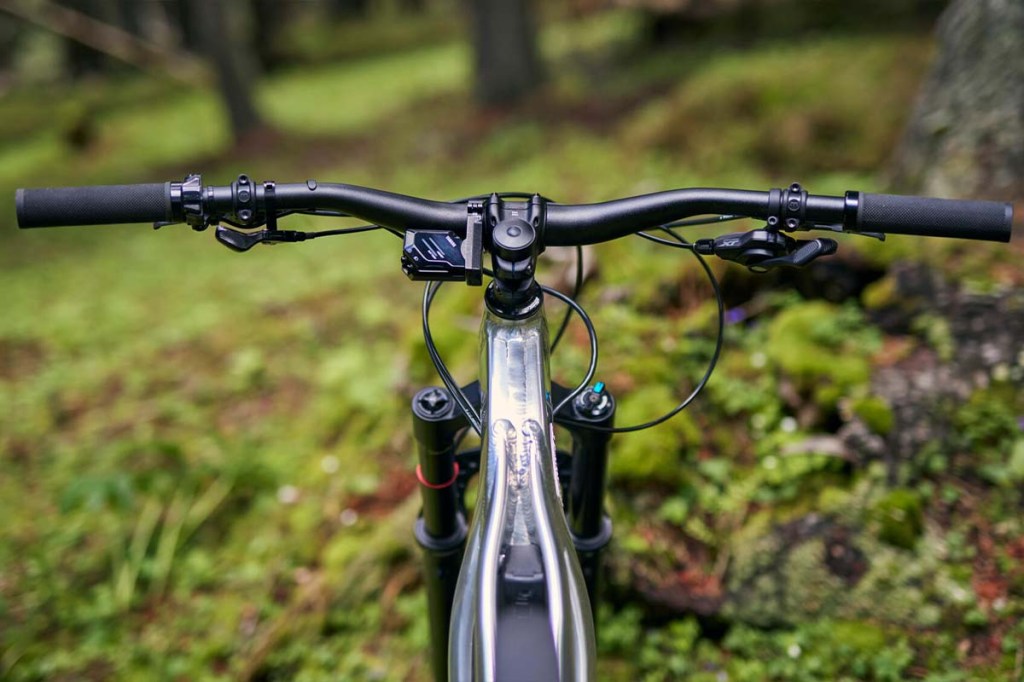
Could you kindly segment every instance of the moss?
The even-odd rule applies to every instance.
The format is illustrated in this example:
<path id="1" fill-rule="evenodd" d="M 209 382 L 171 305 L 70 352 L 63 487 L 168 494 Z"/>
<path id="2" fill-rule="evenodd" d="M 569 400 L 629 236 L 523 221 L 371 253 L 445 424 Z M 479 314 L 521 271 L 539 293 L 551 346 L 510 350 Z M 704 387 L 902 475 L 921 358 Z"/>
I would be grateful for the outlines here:
<path id="1" fill-rule="evenodd" d="M 891 431 L 894 421 L 894 414 L 888 402 L 880 397 L 871 396 L 857 399 L 852 403 L 852 411 L 859 418 L 874 432 L 881 435 L 886 435 Z"/>
<path id="2" fill-rule="evenodd" d="M 1007 471 L 1010 481 L 1014 483 L 1024 483 L 1024 437 L 1017 440 L 1012 448 Z"/>
<path id="3" fill-rule="evenodd" d="M 904 122 L 892 116 L 883 102 L 911 102 L 918 74 L 927 62 L 927 45 L 903 37 L 897 42 L 876 38 L 868 40 L 830 39 L 802 51 L 799 71 L 793 72 L 791 47 L 764 46 L 742 56 L 732 53 L 685 80 L 669 97 L 654 99 L 631 120 L 624 137 L 632 146 L 657 147 L 684 158 L 713 174 L 739 161 L 771 171 L 782 167 L 793 173 L 830 170 L 845 173 L 877 168 L 888 156 Z M 888 86 L 874 87 L 869 97 L 862 92 L 867 82 L 886 82 Z"/>
<path id="4" fill-rule="evenodd" d="M 932 347 L 943 361 L 951 361 L 955 351 L 955 345 L 951 330 L 947 319 L 933 313 L 923 313 L 916 316 L 911 323 L 911 329 L 923 337 L 928 344 Z"/>
<path id="5" fill-rule="evenodd" d="M 856 680 L 893 681 L 904 679 L 904 672 L 915 656 L 905 637 L 891 629 L 862 621 L 822 620 L 785 630 L 762 631 L 747 627 L 734 628 L 725 639 L 724 645 L 731 655 L 728 666 L 729 678 L 742 682 L 752 682 L 756 680 Z"/>
<path id="6" fill-rule="evenodd" d="M 879 310 L 898 303 L 900 300 L 897 295 L 897 286 L 896 279 L 890 276 L 886 276 L 868 285 L 861 294 L 861 299 L 865 308 L 869 310 Z"/>
<path id="7" fill-rule="evenodd" d="M 853 526 L 838 525 L 814 514 L 774 526 L 766 510 L 752 516 L 740 531 L 734 534 L 730 543 L 731 561 L 726 583 L 728 596 L 723 613 L 731 621 L 765 627 L 794 627 L 810 619 L 831 618 L 854 621 L 869 619 L 876 623 L 902 627 L 933 628 L 946 623 L 959 624 L 976 601 L 969 587 L 970 571 L 964 576 L 955 576 L 944 555 L 946 538 L 928 534 L 910 550 L 896 548 Z M 861 485 L 851 492 L 837 497 L 834 491 L 828 494 L 845 507 L 843 513 L 854 520 L 872 506 L 870 495 L 864 497 Z M 835 549 L 837 541 L 848 552 L 860 553 L 862 563 L 837 566 L 829 562 L 829 548 Z"/>
<path id="8" fill-rule="evenodd" d="M 672 420 L 658 427 L 631 434 L 630 438 L 615 441 L 610 463 L 610 475 L 616 480 L 634 482 L 657 482 L 669 485 L 679 482 L 686 450 L 700 442 L 701 432 L 689 414 L 683 412 Z M 651 386 L 639 389 L 631 394 L 628 402 L 623 402 L 616 421 L 625 425 L 647 420 L 659 415 L 675 400 L 664 386 Z"/>
<path id="9" fill-rule="evenodd" d="M 850 508 L 855 499 L 853 493 L 847 489 L 834 486 L 827 486 L 819 492 L 815 507 L 823 513 L 838 513 Z"/>
<path id="10" fill-rule="evenodd" d="M 835 612 L 836 601 L 844 592 L 842 581 L 829 573 L 822 562 L 825 546 L 820 539 L 805 542 L 794 548 L 785 547 L 780 538 L 770 535 L 756 542 L 733 546 L 733 560 L 728 581 L 731 596 L 723 612 L 730 619 L 759 626 L 791 625 L 805 618 L 819 617 Z"/>
<path id="11" fill-rule="evenodd" d="M 907 489 L 898 489 L 890 492 L 877 502 L 871 511 L 871 517 L 878 526 L 877 535 L 880 540 L 895 547 L 912 550 L 922 533 L 924 520 L 922 500 L 916 491 Z"/>
<path id="12" fill-rule="evenodd" d="M 869 354 L 880 345 L 877 332 L 867 324 L 858 308 L 847 306 L 841 307 L 818 301 L 812 301 L 786 308 L 770 322 L 766 352 L 772 361 L 795 380 L 803 391 L 811 393 L 819 405 L 830 408 L 853 386 L 866 383 L 870 376 Z"/>

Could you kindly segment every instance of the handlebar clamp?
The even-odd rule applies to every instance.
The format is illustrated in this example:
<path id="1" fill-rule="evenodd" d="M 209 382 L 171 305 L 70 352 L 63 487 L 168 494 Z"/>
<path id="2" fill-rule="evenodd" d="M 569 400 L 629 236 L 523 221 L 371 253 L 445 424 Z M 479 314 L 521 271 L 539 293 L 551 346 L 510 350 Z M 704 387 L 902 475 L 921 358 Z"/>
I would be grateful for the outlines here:
<path id="1" fill-rule="evenodd" d="M 808 194 L 799 183 L 794 182 L 786 189 L 771 189 L 769 193 L 769 202 L 767 224 L 769 229 L 780 229 L 786 231 L 794 231 L 802 228 L 806 221 L 806 209 Z"/>
<path id="2" fill-rule="evenodd" d="M 234 203 L 234 214 L 238 221 L 246 226 L 255 226 L 259 224 L 256 197 L 256 185 L 246 174 L 240 174 L 231 186 Z M 268 215 L 274 211 L 269 207 L 265 210 Z M 270 191 L 273 192 L 273 184 Z"/>

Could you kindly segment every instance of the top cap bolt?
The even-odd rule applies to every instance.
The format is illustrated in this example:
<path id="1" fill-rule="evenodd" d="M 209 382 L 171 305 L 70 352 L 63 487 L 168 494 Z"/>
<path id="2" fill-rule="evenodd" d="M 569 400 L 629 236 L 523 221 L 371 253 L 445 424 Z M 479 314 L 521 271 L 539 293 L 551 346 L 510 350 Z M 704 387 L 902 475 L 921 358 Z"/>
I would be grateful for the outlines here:
<path id="1" fill-rule="evenodd" d="M 437 414 L 444 411 L 448 406 L 450 401 L 448 395 L 444 392 L 437 388 L 432 388 L 425 391 L 419 395 L 417 401 L 420 407 L 429 414 Z"/>

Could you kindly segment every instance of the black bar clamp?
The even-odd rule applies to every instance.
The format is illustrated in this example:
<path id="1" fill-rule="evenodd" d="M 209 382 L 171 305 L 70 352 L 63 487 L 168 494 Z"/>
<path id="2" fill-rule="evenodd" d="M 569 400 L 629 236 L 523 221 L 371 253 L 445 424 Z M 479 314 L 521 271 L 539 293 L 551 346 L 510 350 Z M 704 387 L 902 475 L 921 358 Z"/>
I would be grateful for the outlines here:
<path id="1" fill-rule="evenodd" d="M 769 193 L 769 202 L 767 224 L 769 230 L 776 230 L 793 231 L 806 228 L 806 207 L 808 194 L 799 183 L 793 183 L 786 189 L 771 189 Z"/>

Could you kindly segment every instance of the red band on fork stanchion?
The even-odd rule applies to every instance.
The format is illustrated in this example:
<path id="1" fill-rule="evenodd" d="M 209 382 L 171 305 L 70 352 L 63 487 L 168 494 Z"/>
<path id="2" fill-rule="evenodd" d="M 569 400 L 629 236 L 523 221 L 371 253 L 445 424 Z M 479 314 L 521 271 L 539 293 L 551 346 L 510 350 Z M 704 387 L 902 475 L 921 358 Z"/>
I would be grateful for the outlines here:
<path id="1" fill-rule="evenodd" d="M 451 479 L 445 483 L 437 484 L 428 482 L 423 476 L 421 466 L 417 464 L 416 471 L 416 476 L 420 484 L 430 489 L 439 490 L 449 487 L 455 483 L 459 474 L 459 466 L 457 462 L 454 465 L 454 473 Z"/>

